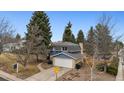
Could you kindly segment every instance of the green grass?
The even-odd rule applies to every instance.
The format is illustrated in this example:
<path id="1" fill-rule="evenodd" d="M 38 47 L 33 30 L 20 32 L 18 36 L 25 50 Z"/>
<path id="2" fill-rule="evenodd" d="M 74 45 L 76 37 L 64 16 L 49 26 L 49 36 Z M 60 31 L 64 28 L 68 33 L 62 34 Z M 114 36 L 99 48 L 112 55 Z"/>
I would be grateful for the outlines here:
<path id="1" fill-rule="evenodd" d="M 16 76 L 22 79 L 24 79 L 33 75 L 41 71 L 37 68 L 37 64 L 35 62 L 33 63 L 28 64 L 28 68 L 26 70 L 20 63 L 19 66 L 19 71 L 18 75 L 14 69 L 13 69 L 12 65 L 16 63 L 16 55 L 14 54 L 7 53 L 5 54 L 6 53 L 0 55 L 0 69 L 6 72 Z"/>

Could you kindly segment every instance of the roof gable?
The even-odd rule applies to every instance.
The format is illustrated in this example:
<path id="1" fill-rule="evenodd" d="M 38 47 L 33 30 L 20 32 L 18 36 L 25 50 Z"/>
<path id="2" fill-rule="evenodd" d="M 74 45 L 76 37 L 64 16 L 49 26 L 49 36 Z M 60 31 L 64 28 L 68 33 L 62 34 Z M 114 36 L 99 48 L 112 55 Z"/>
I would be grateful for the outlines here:
<path id="1" fill-rule="evenodd" d="M 66 56 L 75 60 L 79 59 L 80 57 L 81 59 L 81 54 L 77 53 L 79 54 L 73 54 L 65 52 L 63 52 L 56 54 L 51 56 L 51 57 L 55 57 L 59 55 L 65 55 L 62 57 Z"/>

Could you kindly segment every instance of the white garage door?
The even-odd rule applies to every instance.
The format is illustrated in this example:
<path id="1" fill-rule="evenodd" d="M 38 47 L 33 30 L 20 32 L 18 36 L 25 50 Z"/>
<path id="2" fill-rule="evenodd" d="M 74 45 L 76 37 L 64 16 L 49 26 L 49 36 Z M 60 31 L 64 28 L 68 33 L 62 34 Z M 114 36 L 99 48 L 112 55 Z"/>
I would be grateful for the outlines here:
<path id="1" fill-rule="evenodd" d="M 73 60 L 72 59 L 68 59 L 64 58 L 65 59 L 61 58 L 55 58 L 54 66 L 58 66 L 62 67 L 73 68 Z"/>

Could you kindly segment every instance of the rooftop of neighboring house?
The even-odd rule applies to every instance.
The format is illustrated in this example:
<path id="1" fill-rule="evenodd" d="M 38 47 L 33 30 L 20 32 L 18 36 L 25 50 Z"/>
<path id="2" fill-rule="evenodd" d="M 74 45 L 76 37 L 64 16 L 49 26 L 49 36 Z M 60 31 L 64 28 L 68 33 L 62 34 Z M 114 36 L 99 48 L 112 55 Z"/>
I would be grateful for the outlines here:
<path id="1" fill-rule="evenodd" d="M 80 51 L 80 46 L 78 44 L 70 43 L 72 42 L 67 42 L 57 41 L 59 42 L 54 42 L 52 43 L 53 51 L 62 51 L 75 52 Z"/>
<path id="2" fill-rule="evenodd" d="M 57 42 L 53 42 L 52 45 L 55 46 L 72 46 L 79 47 L 79 45 L 71 42 L 65 42 L 59 41 Z"/>
<path id="3" fill-rule="evenodd" d="M 27 41 L 25 40 L 21 40 L 18 42 L 14 42 L 3 44 L 3 48 L 7 48 L 16 46 L 20 47 L 18 46 L 22 47 L 25 42 Z"/>

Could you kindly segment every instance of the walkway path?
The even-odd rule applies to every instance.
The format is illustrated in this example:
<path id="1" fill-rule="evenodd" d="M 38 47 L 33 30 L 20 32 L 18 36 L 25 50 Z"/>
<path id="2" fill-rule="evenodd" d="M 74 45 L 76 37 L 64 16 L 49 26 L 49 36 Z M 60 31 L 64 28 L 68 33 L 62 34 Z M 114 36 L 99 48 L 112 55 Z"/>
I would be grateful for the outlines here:
<path id="1" fill-rule="evenodd" d="M 119 57 L 118 55 L 119 59 L 118 72 L 116 77 L 116 81 L 120 81 L 124 80 L 124 48 L 120 49 L 120 51 L 118 53 Z"/>
<path id="2" fill-rule="evenodd" d="M 44 70 L 41 66 L 42 63 L 41 63 L 37 65 L 38 68 L 41 72 L 45 70 L 45 68 Z"/>
<path id="3" fill-rule="evenodd" d="M 121 60 L 119 60 L 118 71 L 116 78 L 116 81 L 120 81 L 124 80 L 124 66 L 122 64 Z"/>

